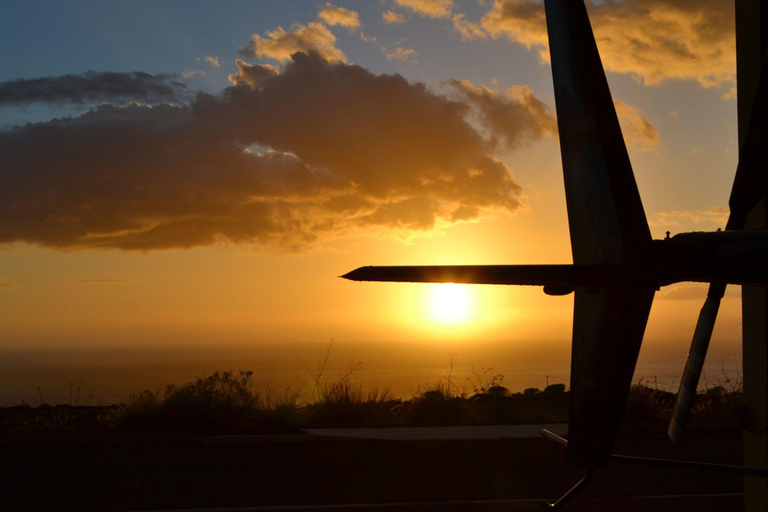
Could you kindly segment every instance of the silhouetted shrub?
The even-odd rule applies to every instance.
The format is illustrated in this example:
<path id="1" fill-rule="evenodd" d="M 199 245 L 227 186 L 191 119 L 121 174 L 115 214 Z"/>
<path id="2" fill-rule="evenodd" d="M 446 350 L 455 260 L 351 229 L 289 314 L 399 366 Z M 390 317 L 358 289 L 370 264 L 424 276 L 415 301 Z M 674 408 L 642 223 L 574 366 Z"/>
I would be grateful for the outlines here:
<path id="1" fill-rule="evenodd" d="M 155 393 L 146 390 L 131 397 L 128 403 L 119 409 L 116 415 L 116 421 L 119 426 L 139 428 L 188 428 L 234 426 L 244 426 L 255 423 L 262 415 L 259 406 L 259 394 L 252 390 L 250 380 L 253 373 L 249 371 L 242 371 L 235 375 L 230 371 L 212 373 L 209 377 L 198 377 L 195 381 L 181 386 L 169 385 L 161 392 Z"/>
<path id="2" fill-rule="evenodd" d="M 469 423 L 469 401 L 465 398 L 452 396 L 445 385 L 438 383 L 434 388 L 426 390 L 410 400 L 406 417 L 409 423 L 416 425 L 463 425 Z"/>
<path id="3" fill-rule="evenodd" d="M 495 386 L 491 386 L 487 391 L 487 394 L 494 395 L 498 395 L 505 396 L 509 394 L 509 390 L 505 387 L 500 385 L 493 385 Z"/>
<path id="4" fill-rule="evenodd" d="M 330 384 L 326 384 L 318 400 L 306 405 L 306 419 L 309 424 L 328 426 L 369 426 L 386 424 L 395 422 L 394 410 L 397 406 L 402 405 L 402 401 L 394 398 L 387 389 L 381 392 L 375 389 L 365 392 L 360 385 L 354 384 L 346 380 Z"/>
<path id="5" fill-rule="evenodd" d="M 544 389 L 543 393 L 547 399 L 558 399 L 566 396 L 566 388 L 565 384 L 560 383 L 556 384 L 552 384 L 548 386 Z"/>

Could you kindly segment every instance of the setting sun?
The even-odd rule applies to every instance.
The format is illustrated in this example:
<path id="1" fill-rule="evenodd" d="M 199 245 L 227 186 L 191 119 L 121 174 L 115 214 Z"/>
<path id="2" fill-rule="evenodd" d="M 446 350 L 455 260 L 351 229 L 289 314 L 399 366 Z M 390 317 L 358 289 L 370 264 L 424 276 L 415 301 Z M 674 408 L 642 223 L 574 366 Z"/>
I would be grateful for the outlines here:
<path id="1" fill-rule="evenodd" d="M 442 323 L 457 323 L 465 321 L 469 319 L 471 311 L 471 305 L 470 294 L 466 286 L 449 283 L 436 285 L 429 298 L 430 314 L 433 319 Z"/>

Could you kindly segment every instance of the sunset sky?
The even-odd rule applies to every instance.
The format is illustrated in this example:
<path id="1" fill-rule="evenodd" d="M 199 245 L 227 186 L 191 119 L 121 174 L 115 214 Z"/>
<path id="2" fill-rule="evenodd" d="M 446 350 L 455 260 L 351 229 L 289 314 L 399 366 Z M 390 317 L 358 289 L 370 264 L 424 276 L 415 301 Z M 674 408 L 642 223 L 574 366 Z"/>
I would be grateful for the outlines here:
<path id="1" fill-rule="evenodd" d="M 532 0 L 238 1 L 99 2 L 8 2 L 0 22 L 0 348 L 318 341 L 439 343 L 489 341 L 569 350 L 573 297 L 546 297 L 540 288 L 476 286 L 447 290 L 434 285 L 353 283 L 337 277 L 361 265 L 571 263 L 571 256 L 542 3 Z M 653 235 L 724 227 L 729 192 L 737 161 L 734 5 L 722 0 L 625 0 L 587 3 Z M 657 293 L 645 343 L 685 353 L 706 287 L 680 284 Z M 739 289 L 732 286 L 724 301 L 712 345 L 737 344 L 740 338 Z"/>

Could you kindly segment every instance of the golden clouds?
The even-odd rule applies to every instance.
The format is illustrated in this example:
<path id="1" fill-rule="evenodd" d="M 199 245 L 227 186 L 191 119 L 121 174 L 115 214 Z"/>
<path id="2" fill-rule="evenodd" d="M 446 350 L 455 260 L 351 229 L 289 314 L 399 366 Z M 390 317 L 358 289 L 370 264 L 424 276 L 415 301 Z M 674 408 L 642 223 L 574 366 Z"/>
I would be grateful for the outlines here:
<path id="1" fill-rule="evenodd" d="M 468 21 L 465 15 L 461 14 L 454 14 L 452 17 L 452 21 L 454 28 L 461 36 L 464 41 L 480 39 L 487 39 L 488 35 L 487 34 L 480 24 Z"/>
<path id="2" fill-rule="evenodd" d="M 228 76 L 229 81 L 236 85 L 248 85 L 254 88 L 260 87 L 260 83 L 264 80 L 279 73 L 279 69 L 268 64 L 260 64 L 252 65 L 237 58 L 236 65 L 239 67 L 237 72 Z"/>
<path id="3" fill-rule="evenodd" d="M 249 45 L 240 51 L 244 56 L 262 58 L 268 58 L 284 62 L 290 60 L 292 54 L 299 52 L 315 52 L 328 61 L 346 62 L 347 58 L 343 52 L 335 46 L 336 38 L 324 24 L 316 22 L 310 22 L 306 26 L 299 24 L 291 25 L 291 33 L 280 27 L 266 33 L 266 38 L 254 33 Z"/>
<path id="4" fill-rule="evenodd" d="M 416 59 L 418 54 L 415 49 L 398 46 L 393 49 L 386 47 L 382 47 L 381 51 L 386 57 L 389 60 L 395 59 L 400 60 L 416 62 Z"/>
<path id="5" fill-rule="evenodd" d="M 654 125 L 644 118 L 639 109 L 620 100 L 614 100 L 614 105 L 622 130 L 626 145 L 629 147 L 634 147 L 644 152 L 654 152 L 662 147 L 658 131 Z"/>
<path id="6" fill-rule="evenodd" d="M 484 86 L 476 87 L 469 82 L 453 80 L 448 84 L 458 92 L 460 99 L 470 106 L 479 125 L 485 128 L 491 142 L 509 149 L 528 144 L 545 136 L 557 138 L 557 124 L 555 115 L 533 92 L 528 86 L 515 86 L 502 93 L 498 93 Z M 614 103 L 627 146 L 646 152 L 654 152 L 662 147 L 658 131 L 654 125 L 644 117 L 639 109 L 617 99 Z"/>
<path id="7" fill-rule="evenodd" d="M 657 85 L 666 80 L 674 79 L 698 81 L 703 87 L 712 87 L 735 82 L 735 43 L 733 3 L 717 0 L 625 0 L 620 2 L 588 2 L 590 18 L 604 66 L 607 71 L 629 74 L 644 85 Z M 510 40 L 538 50 L 543 60 L 548 61 L 548 46 L 543 5 L 533 0 L 496 0 L 491 10 L 482 20 L 483 27 L 494 37 L 507 36 Z"/>
<path id="8" fill-rule="evenodd" d="M 390 24 L 400 24 L 405 23 L 406 20 L 404 16 L 401 14 L 389 10 L 382 13 L 382 19 L 385 23 Z"/>
<path id="9" fill-rule="evenodd" d="M 502 36 L 508 37 L 510 41 L 523 44 L 529 49 L 534 48 L 538 49 L 543 60 L 548 61 L 548 41 L 543 4 L 530 0 L 495 0 L 493 7 L 482 19 L 482 26 L 494 38 Z"/>
<path id="10" fill-rule="evenodd" d="M 453 8 L 453 0 L 395 0 L 397 5 L 404 7 L 422 16 L 433 18 L 442 18 L 450 16 Z"/>
<path id="11" fill-rule="evenodd" d="M 730 210 L 728 206 L 723 205 L 704 210 L 686 210 L 680 211 L 676 210 L 672 211 L 659 213 L 652 225 L 661 226 L 667 226 L 671 227 L 675 226 L 695 224 L 710 224 L 714 226 L 725 226 L 730 213 Z"/>
<path id="12" fill-rule="evenodd" d="M 487 129 L 489 137 L 494 144 L 500 144 L 507 148 L 514 148 L 537 140 L 546 135 L 555 137 L 557 132 L 556 118 L 544 103 L 535 96 L 528 86 L 517 86 L 510 89 L 503 94 L 499 94 L 485 87 L 474 87 L 469 81 L 454 81 L 449 82 L 463 100 L 472 107 L 479 124 Z"/>
<path id="13" fill-rule="evenodd" d="M 488 92 L 467 84 L 457 86 L 456 99 L 436 94 L 423 84 L 410 82 L 398 75 L 376 75 L 358 66 L 329 62 L 317 53 L 296 53 L 282 69 L 240 62 L 231 79 L 235 84 L 216 96 L 200 92 L 189 106 L 160 105 L 150 108 L 133 103 L 121 108 L 105 104 L 80 116 L 0 131 L 0 243 L 22 241 L 63 249 L 96 248 L 139 250 L 192 247 L 223 242 L 251 244 L 280 251 L 302 250 L 324 240 L 352 233 L 388 233 L 400 236 L 482 216 L 487 212 L 517 209 L 520 190 L 508 168 L 493 156 L 494 139 L 512 147 L 534 140 L 551 128 L 535 125 L 549 118 L 529 89 L 518 89 L 516 98 L 497 95 L 493 103 Z M 466 119 L 475 111 L 491 119 L 494 105 L 513 117 L 491 123 L 488 133 L 481 133 Z"/>
<path id="14" fill-rule="evenodd" d="M 220 57 L 212 56 L 207 56 L 203 59 L 207 62 L 210 63 L 213 67 L 218 68 L 221 66 L 221 59 Z"/>
<path id="15" fill-rule="evenodd" d="M 334 6 L 330 3 L 326 3 L 322 10 L 318 14 L 318 18 L 326 24 L 330 26 L 341 26 L 349 28 L 358 28 L 360 24 L 359 16 L 357 12 L 341 7 Z"/>

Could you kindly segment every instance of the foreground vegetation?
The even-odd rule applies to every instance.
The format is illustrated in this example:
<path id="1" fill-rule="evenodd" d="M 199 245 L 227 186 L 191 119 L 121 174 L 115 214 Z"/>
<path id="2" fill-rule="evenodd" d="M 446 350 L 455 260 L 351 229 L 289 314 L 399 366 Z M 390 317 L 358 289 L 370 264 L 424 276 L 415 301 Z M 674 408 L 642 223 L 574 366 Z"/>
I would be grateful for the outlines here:
<path id="1" fill-rule="evenodd" d="M 333 427 L 517 424 L 567 421 L 569 394 L 564 384 L 550 385 L 543 390 L 532 388 L 520 393 L 510 393 L 503 385 L 503 375 L 491 375 L 489 370 L 476 371 L 472 394 L 453 390 L 450 379 L 421 391 L 411 399 L 395 398 L 386 390 L 365 390 L 350 379 L 357 365 L 339 379 L 330 381 L 322 377 L 322 368 L 316 373 L 305 391 L 308 397 L 290 391 L 279 394 L 273 389 L 263 395 L 253 390 L 251 372 L 216 372 L 180 386 L 170 385 L 159 391 L 144 391 L 132 396 L 127 403 L 112 406 L 50 405 L 40 404 L 34 407 L 28 405 L 0 408 L 0 428 L 107 428 L 117 430 L 249 431 L 268 428 L 277 430 L 304 427 Z M 715 386 L 699 394 L 693 408 L 692 426 L 737 426 L 733 410 L 741 404 L 741 389 Z M 670 417 L 675 399 L 674 393 L 639 384 L 632 385 L 625 412 L 625 424 L 630 426 L 665 421 Z"/>

